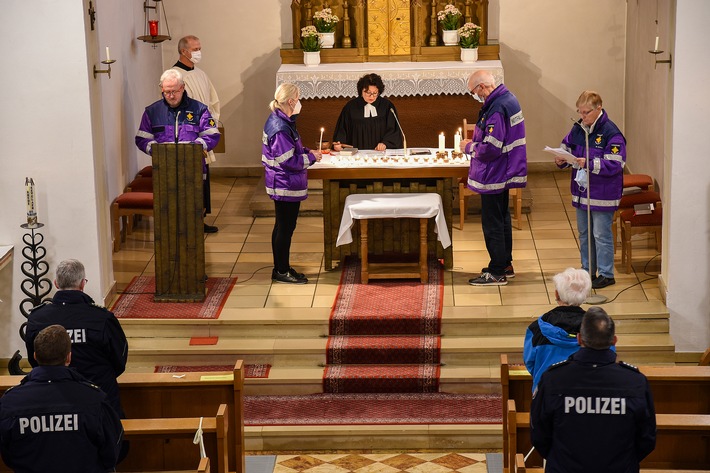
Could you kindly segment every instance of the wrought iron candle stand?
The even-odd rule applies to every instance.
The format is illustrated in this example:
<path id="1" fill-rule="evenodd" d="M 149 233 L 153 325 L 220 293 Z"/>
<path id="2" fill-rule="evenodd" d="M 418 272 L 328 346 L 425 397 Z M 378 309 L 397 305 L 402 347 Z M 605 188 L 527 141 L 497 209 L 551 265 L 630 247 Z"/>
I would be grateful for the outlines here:
<path id="1" fill-rule="evenodd" d="M 21 285 L 21 289 L 26 296 L 19 304 L 20 311 L 24 317 L 28 318 L 31 309 L 45 301 L 45 297 L 51 292 L 52 286 L 51 280 L 45 276 L 49 273 L 49 265 L 44 259 L 46 255 L 46 249 L 43 245 L 44 235 L 37 230 L 45 225 L 39 223 L 33 224 L 22 224 L 20 227 L 31 231 L 23 235 L 23 241 L 25 245 L 22 250 L 22 254 L 25 260 L 21 264 L 21 271 L 26 276 Z M 8 372 L 13 375 L 26 374 L 19 366 L 22 356 L 18 350 L 8 362 Z M 27 322 L 23 322 L 19 330 L 19 334 L 23 341 L 25 340 Z"/>

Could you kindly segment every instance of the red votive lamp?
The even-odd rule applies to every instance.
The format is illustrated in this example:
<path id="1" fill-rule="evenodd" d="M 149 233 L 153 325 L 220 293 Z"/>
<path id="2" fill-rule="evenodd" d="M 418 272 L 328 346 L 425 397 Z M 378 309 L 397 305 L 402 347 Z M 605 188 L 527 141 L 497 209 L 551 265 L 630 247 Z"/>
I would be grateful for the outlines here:
<path id="1" fill-rule="evenodd" d="M 158 36 L 158 20 L 150 20 L 148 21 L 149 25 L 149 28 L 150 36 L 154 37 Z"/>

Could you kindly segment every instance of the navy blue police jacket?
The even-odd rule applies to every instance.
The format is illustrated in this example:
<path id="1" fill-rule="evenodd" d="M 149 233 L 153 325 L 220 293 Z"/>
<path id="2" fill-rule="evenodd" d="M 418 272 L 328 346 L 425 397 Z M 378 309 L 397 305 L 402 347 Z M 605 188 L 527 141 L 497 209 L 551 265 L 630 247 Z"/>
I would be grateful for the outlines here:
<path id="1" fill-rule="evenodd" d="M 128 346 L 125 334 L 117 318 L 107 309 L 97 305 L 85 292 L 78 290 L 61 290 L 56 293 L 51 301 L 36 307 L 29 314 L 25 340 L 28 360 L 33 367 L 37 366 L 34 356 L 34 339 L 40 331 L 50 325 L 59 324 L 66 328 L 72 341 L 72 356 L 70 366 L 99 387 L 105 392 L 112 406 L 123 418 L 123 413 L 120 403 L 117 377 L 125 371 L 128 353 Z"/>
<path id="2" fill-rule="evenodd" d="M 583 347 L 565 361 L 552 365 L 542 376 L 537 389 L 533 394 L 530 419 L 532 444 L 547 461 L 545 473 L 638 473 L 640 461 L 655 449 L 656 433 L 655 409 L 647 378 L 636 368 L 622 362 L 616 364 L 616 353 L 610 349 L 598 350 Z"/>
<path id="3" fill-rule="evenodd" d="M 123 431 L 120 419 L 108 402 L 105 393 L 74 370 L 63 366 L 41 366 L 34 369 L 16 386 L 7 390 L 0 400 L 0 453 L 5 464 L 17 473 L 34 473 L 61 472 L 88 473 L 114 471 L 123 435 Z"/>

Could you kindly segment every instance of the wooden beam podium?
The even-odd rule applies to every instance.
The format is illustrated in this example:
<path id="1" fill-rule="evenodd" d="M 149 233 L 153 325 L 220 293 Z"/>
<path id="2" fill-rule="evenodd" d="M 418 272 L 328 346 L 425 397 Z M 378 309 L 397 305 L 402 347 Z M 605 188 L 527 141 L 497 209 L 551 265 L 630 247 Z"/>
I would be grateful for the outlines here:
<path id="1" fill-rule="evenodd" d="M 197 144 L 154 144 L 152 148 L 152 157 L 154 192 L 154 235 L 155 257 L 155 302 L 202 302 L 205 297 L 205 261 L 203 215 L 203 180 L 202 176 L 203 148 Z"/>

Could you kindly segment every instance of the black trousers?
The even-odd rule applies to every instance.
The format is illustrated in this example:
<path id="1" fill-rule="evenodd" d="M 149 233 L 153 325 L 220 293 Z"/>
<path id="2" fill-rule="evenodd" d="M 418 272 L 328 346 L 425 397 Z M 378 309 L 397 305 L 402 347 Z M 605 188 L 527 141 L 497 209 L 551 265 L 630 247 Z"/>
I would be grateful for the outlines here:
<path id="1" fill-rule="evenodd" d="M 204 215 L 211 214 L 211 201 L 210 178 L 209 165 L 207 165 L 206 169 L 203 173 L 203 201 Z"/>
<path id="2" fill-rule="evenodd" d="M 506 190 L 498 194 L 481 194 L 482 210 L 481 216 L 482 220 L 482 226 L 486 247 L 490 257 L 490 261 L 488 267 L 491 274 L 495 276 L 500 276 L 504 275 L 506 267 L 512 264 L 512 232 L 511 219 L 509 209 L 509 192 Z"/>
<path id="3" fill-rule="evenodd" d="M 284 274 L 289 270 L 290 266 L 289 260 L 292 237 L 296 227 L 300 206 L 300 201 L 295 202 L 279 201 L 275 201 L 275 224 L 272 233 L 272 248 L 274 264 L 274 268 L 280 273 Z"/>

